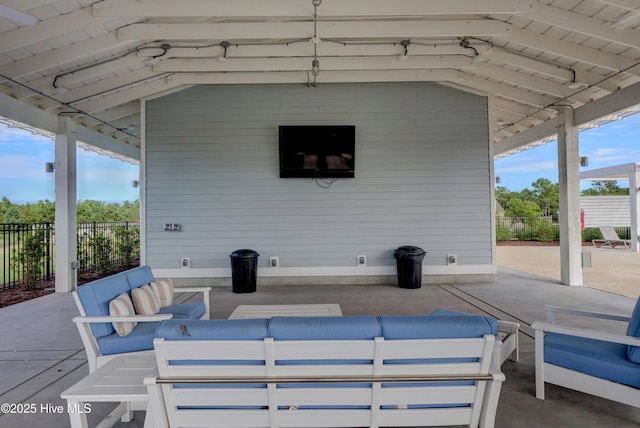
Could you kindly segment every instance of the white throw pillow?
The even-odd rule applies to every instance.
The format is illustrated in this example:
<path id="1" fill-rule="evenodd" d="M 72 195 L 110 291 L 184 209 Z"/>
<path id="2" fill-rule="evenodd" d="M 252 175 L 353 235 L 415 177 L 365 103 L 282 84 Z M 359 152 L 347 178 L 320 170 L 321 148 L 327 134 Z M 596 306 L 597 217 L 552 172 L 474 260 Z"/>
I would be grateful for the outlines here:
<path id="1" fill-rule="evenodd" d="M 131 295 L 136 313 L 140 315 L 150 315 L 158 313 L 159 309 L 159 302 L 150 286 L 146 284 L 142 286 L 131 290 Z"/>
<path id="2" fill-rule="evenodd" d="M 130 297 L 127 293 L 122 293 L 109 303 L 109 312 L 110 316 L 131 316 L 135 315 L 134 307 Z M 119 336 L 127 336 L 136 326 L 138 322 L 113 322 L 112 325 Z"/>
<path id="3" fill-rule="evenodd" d="M 159 300 L 159 307 L 165 307 L 173 303 L 174 291 L 173 283 L 171 279 L 167 278 L 168 279 L 157 279 L 150 284 L 152 289 Z"/>

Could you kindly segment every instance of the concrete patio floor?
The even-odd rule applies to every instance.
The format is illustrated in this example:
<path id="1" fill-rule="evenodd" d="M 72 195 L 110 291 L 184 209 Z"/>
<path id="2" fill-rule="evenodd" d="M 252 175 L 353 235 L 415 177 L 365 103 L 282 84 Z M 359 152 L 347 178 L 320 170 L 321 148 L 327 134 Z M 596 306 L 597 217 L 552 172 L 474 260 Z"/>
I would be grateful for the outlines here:
<path id="1" fill-rule="evenodd" d="M 211 295 L 212 318 L 227 318 L 239 304 L 339 303 L 345 315 L 368 314 L 413 314 L 428 313 L 440 308 L 446 308 L 490 315 L 502 319 L 521 323 L 519 362 L 506 361 L 502 367 L 507 379 L 502 390 L 496 421 L 496 427 L 636 427 L 640 425 L 640 410 L 552 385 L 546 386 L 547 398 L 543 401 L 535 399 L 534 372 L 534 344 L 530 322 L 545 319 L 544 304 L 587 308 L 627 314 L 632 311 L 636 299 L 588 287 L 566 287 L 549 278 L 500 266 L 495 283 L 452 285 L 425 285 L 415 290 L 401 289 L 394 285 L 274 286 L 258 287 L 258 292 L 247 294 L 234 294 L 229 287 L 215 287 Z M 78 313 L 71 295 L 55 294 L 5 308 L 0 309 L 0 403 L 36 404 L 36 414 L 0 414 L 0 428 L 54 428 L 69 426 L 68 415 L 41 412 L 41 405 L 66 406 L 59 394 L 89 373 L 79 335 L 70 319 Z M 603 321 L 587 322 L 581 319 L 566 319 L 568 325 L 591 327 L 597 325 L 601 330 L 624 333 L 624 325 Z M 92 404 L 89 422 L 92 427 L 114 407 L 107 404 Z M 138 412 L 131 423 L 116 423 L 117 427 L 143 427 L 144 412 Z"/>

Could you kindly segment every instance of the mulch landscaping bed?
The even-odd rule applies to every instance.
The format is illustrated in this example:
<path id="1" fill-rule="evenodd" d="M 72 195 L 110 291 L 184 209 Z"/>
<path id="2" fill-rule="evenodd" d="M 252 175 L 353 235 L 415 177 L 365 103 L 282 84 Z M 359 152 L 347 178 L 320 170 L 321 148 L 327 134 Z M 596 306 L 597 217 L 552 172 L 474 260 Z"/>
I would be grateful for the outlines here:
<path id="1" fill-rule="evenodd" d="M 55 288 L 55 284 L 54 280 L 50 280 L 39 283 L 35 289 L 26 289 L 21 286 L 11 287 L 4 290 L 0 290 L 0 308 L 12 305 L 53 293 Z M 95 272 L 91 272 L 83 273 L 78 280 L 78 285 L 81 285 L 102 277 L 114 274 L 131 268 L 140 265 L 136 264 L 129 267 L 118 269 L 106 275 L 100 275 Z"/>

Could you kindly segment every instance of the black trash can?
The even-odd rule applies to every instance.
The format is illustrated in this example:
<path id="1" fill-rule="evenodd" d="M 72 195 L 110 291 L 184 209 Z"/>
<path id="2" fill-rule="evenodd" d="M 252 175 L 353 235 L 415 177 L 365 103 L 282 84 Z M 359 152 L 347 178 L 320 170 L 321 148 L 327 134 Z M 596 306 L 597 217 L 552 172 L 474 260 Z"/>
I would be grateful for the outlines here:
<path id="1" fill-rule="evenodd" d="M 250 293 L 256 291 L 257 275 L 257 263 L 259 254 L 255 251 L 250 249 L 240 249 L 235 251 L 230 255 L 232 272 L 232 291 L 235 293 Z"/>
<path id="2" fill-rule="evenodd" d="M 422 273 L 422 262 L 426 253 L 423 249 L 413 246 L 401 246 L 394 251 L 394 256 L 397 262 L 397 267 L 398 285 L 402 288 L 415 289 L 421 287 Z"/>

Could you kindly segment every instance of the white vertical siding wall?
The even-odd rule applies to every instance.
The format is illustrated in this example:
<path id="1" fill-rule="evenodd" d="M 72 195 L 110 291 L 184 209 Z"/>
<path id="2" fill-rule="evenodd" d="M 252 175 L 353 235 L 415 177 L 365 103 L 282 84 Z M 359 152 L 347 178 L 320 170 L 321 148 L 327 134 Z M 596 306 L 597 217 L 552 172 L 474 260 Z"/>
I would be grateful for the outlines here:
<path id="1" fill-rule="evenodd" d="M 629 227 L 631 223 L 630 205 L 629 196 L 581 196 L 581 208 L 585 213 L 585 227 L 591 227 L 608 226 Z"/>
<path id="2" fill-rule="evenodd" d="M 435 84 L 322 84 L 312 89 L 302 85 L 197 86 L 146 103 L 146 262 L 156 269 L 180 268 L 180 257 L 191 257 L 192 269 L 209 269 L 209 275 L 229 266 L 229 254 L 235 249 L 250 248 L 260 252 L 259 266 L 266 268 L 270 254 L 279 256 L 282 273 L 288 268 L 355 267 L 357 255 L 367 255 L 367 268 L 394 266 L 393 250 L 401 245 L 417 245 L 427 250 L 424 273 L 429 274 L 428 266 L 445 266 L 447 253 L 457 253 L 459 266 L 493 266 L 491 226 L 491 185 L 487 114 L 487 98 Z M 307 179 L 279 179 L 278 130 L 279 125 L 356 125 L 356 179 L 341 179 L 330 186 Z M 181 224 L 180 232 L 162 232 L 163 223 Z"/>

